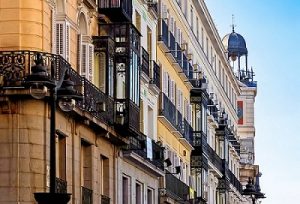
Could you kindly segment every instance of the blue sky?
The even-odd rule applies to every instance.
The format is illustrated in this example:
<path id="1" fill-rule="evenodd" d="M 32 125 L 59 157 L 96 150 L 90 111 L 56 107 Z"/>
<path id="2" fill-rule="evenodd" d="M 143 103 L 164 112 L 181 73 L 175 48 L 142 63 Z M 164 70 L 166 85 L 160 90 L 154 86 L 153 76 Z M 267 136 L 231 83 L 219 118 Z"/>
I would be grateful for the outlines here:
<path id="1" fill-rule="evenodd" d="M 300 202 L 298 196 L 299 192 L 300 178 L 298 174 L 300 171 L 300 137 L 298 129 L 300 126 L 300 52 L 300 0 L 205 0 L 221 37 L 230 32 L 231 32 L 232 14 L 234 14 L 236 27 L 235 31 L 243 35 L 246 40 L 249 54 L 248 56 L 249 66 L 252 66 L 256 74 L 255 78 L 258 82 L 258 93 L 255 105 L 256 111 L 255 115 L 256 131 L 255 145 L 256 151 L 256 163 L 260 165 L 260 169 L 263 174 L 261 178 L 261 184 L 262 192 L 266 193 L 267 199 L 263 200 L 262 204 L 279 204 L 286 203 L 291 204 Z"/>

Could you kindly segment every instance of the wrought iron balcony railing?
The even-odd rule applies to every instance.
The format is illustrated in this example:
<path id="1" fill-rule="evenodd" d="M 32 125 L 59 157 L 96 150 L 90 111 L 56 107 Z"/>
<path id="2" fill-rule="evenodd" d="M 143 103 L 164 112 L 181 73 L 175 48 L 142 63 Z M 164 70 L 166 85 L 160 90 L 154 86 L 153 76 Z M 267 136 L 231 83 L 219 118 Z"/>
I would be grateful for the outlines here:
<path id="1" fill-rule="evenodd" d="M 80 203 L 85 204 L 92 204 L 93 202 L 92 203 L 92 198 L 93 190 L 90 189 L 82 186 L 81 188 L 82 202 Z"/>
<path id="2" fill-rule="evenodd" d="M 169 44 L 169 31 L 167 23 L 165 19 L 160 19 L 159 22 L 159 29 L 160 27 L 159 32 L 158 41 L 162 41 L 165 45 L 167 48 Z"/>
<path id="3" fill-rule="evenodd" d="M 111 21 L 116 22 L 127 22 L 132 20 L 132 11 L 133 13 L 132 6 L 132 0 L 100 0 L 98 3 L 98 12 L 102 14 L 104 14 L 109 17 Z"/>
<path id="4" fill-rule="evenodd" d="M 110 198 L 108 196 L 102 195 L 101 196 L 101 204 L 110 204 Z"/>
<path id="5" fill-rule="evenodd" d="M 175 128 L 177 127 L 176 118 L 176 113 L 177 111 L 175 106 L 167 96 L 163 93 L 160 95 L 161 99 L 161 108 L 160 112 L 162 116 L 163 115 Z"/>
<path id="6" fill-rule="evenodd" d="M 58 81 L 61 77 L 64 70 L 68 72 L 72 81 L 74 82 L 77 93 L 83 94 L 83 101 L 76 101 L 76 106 L 80 109 L 89 113 L 98 119 L 107 124 L 113 124 L 114 120 L 114 100 L 105 94 L 99 89 L 89 81 L 85 78 L 79 75 L 64 58 L 59 55 L 51 54 L 42 52 L 30 51 L 0 51 L 0 84 L 1 88 L 14 87 L 23 87 L 23 83 L 25 79 L 30 73 L 31 67 L 35 65 L 35 63 L 37 52 L 41 55 L 43 59 L 44 65 L 47 69 L 48 74 L 50 79 Z"/>
<path id="7" fill-rule="evenodd" d="M 189 199 L 189 186 L 187 185 L 179 179 L 174 175 L 167 171 L 166 170 L 165 181 L 165 185 L 164 187 L 166 190 L 167 195 L 172 197 L 177 200 L 178 199 L 181 201 L 188 201 Z"/>
<path id="8" fill-rule="evenodd" d="M 149 55 L 147 51 L 143 48 L 142 49 L 142 70 L 149 78 L 150 73 L 149 68 Z"/>
<path id="9" fill-rule="evenodd" d="M 150 82 L 151 84 L 155 84 L 157 87 L 158 88 L 160 89 L 160 68 L 158 64 L 153 60 L 151 62 L 151 67 L 150 72 L 151 70 L 150 78 L 151 78 Z"/>
<path id="10" fill-rule="evenodd" d="M 129 145 L 126 146 L 125 149 L 126 150 L 135 152 L 137 154 L 143 158 L 148 160 L 151 163 L 162 170 L 163 170 L 163 160 L 164 162 L 163 153 L 163 149 L 161 146 L 157 145 L 155 141 L 153 140 L 151 140 L 151 144 L 148 143 L 147 140 L 147 136 L 143 135 L 145 134 L 140 133 L 139 135 L 129 137 Z M 151 148 L 151 152 L 149 153 L 150 152 L 146 152 L 150 150 Z M 147 145 L 151 145 L 151 147 L 147 147 L 149 146 Z"/>
<path id="11" fill-rule="evenodd" d="M 58 178 L 56 176 L 55 183 L 55 192 L 58 193 L 67 193 L 67 181 L 63 180 L 64 179 Z"/>
<path id="12" fill-rule="evenodd" d="M 239 191 L 242 195 L 243 189 L 243 187 L 239 180 L 239 178 L 238 180 L 234 174 L 233 174 L 231 170 L 228 169 L 227 172 L 227 174 L 229 178 L 230 183 L 235 187 L 237 191 Z"/>
<path id="13" fill-rule="evenodd" d="M 208 145 L 207 146 L 207 153 L 206 151 L 209 161 L 221 172 L 223 172 L 223 169 L 222 160 L 218 154 Z"/>

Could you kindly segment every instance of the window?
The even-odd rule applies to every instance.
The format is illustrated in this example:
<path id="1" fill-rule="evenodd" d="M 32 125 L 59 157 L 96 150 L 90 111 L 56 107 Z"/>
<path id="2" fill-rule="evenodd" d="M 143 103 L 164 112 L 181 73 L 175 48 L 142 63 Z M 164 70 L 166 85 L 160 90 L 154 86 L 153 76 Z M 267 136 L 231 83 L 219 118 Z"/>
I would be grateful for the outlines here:
<path id="1" fill-rule="evenodd" d="M 147 191 L 147 204 L 153 204 L 154 202 L 154 190 L 150 188 L 148 188 Z"/>
<path id="2" fill-rule="evenodd" d="M 135 198 L 136 202 L 134 203 L 139 204 L 143 204 L 143 196 L 144 198 L 143 193 L 143 185 L 141 183 L 137 182 L 136 183 L 136 187 L 135 185 L 136 191 L 136 200 Z"/>
<path id="3" fill-rule="evenodd" d="M 86 78 L 90 81 L 93 82 L 93 72 L 94 66 L 93 68 L 94 62 L 94 45 L 85 40 L 85 36 L 84 36 L 80 34 L 78 36 L 78 64 L 80 75 Z"/>
<path id="4" fill-rule="evenodd" d="M 102 155 L 100 157 L 101 173 L 101 181 L 100 179 L 102 195 L 109 197 L 109 190 L 110 186 L 109 179 L 110 175 L 109 168 L 109 159 L 106 157 Z"/>
<path id="5" fill-rule="evenodd" d="M 130 198 L 130 178 L 124 175 L 123 174 L 122 181 L 122 204 L 129 204 L 131 203 Z"/>
<path id="6" fill-rule="evenodd" d="M 194 24 L 193 19 L 194 19 L 193 8 L 191 5 L 190 14 L 190 22 L 192 31 L 194 32 L 193 28 Z"/>
<path id="7" fill-rule="evenodd" d="M 83 139 L 81 142 L 81 185 L 84 187 L 91 189 L 92 185 L 92 176 L 91 178 L 92 172 L 92 160 L 91 149 L 91 145 L 85 141 Z"/>
<path id="8" fill-rule="evenodd" d="M 152 41 L 153 43 L 152 38 L 152 31 L 148 26 L 147 28 L 147 51 L 149 55 L 149 60 L 152 60 Z"/>
<path id="9" fill-rule="evenodd" d="M 55 45 L 56 43 L 56 54 L 60 55 L 65 59 L 68 61 L 70 60 L 70 24 L 66 21 L 57 21 L 56 24 L 55 28 L 56 36 L 55 35 L 56 40 Z"/>
<path id="10" fill-rule="evenodd" d="M 153 109 L 149 106 L 148 107 L 148 134 L 146 134 L 150 137 L 148 138 L 154 139 L 154 113 Z"/>
<path id="11" fill-rule="evenodd" d="M 209 42 L 207 36 L 206 38 L 206 55 L 208 58 L 209 54 Z"/>
<path id="12" fill-rule="evenodd" d="M 204 47 L 204 30 L 205 29 L 201 28 L 201 45 L 203 49 Z"/>
<path id="13" fill-rule="evenodd" d="M 199 20 L 197 16 L 196 18 L 196 37 L 199 42 Z"/>
<path id="14" fill-rule="evenodd" d="M 141 15 L 136 11 L 135 10 L 136 18 L 136 27 L 139 32 L 141 32 Z"/>
<path id="15" fill-rule="evenodd" d="M 56 137 L 56 156 L 57 154 L 56 161 L 56 176 L 61 179 L 66 180 L 66 137 L 62 134 L 57 134 Z"/>

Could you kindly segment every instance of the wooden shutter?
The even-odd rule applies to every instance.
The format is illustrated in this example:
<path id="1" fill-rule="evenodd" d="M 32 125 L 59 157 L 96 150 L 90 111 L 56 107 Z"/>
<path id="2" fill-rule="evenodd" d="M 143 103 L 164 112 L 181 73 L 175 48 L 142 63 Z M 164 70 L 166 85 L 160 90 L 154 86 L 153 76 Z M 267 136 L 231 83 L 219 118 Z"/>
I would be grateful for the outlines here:
<path id="1" fill-rule="evenodd" d="M 83 35 L 79 34 L 77 36 L 77 70 L 81 75 L 81 65 L 82 57 L 81 59 L 82 51 L 82 36 Z"/>
<path id="2" fill-rule="evenodd" d="M 81 58 L 80 73 L 82 76 L 87 78 L 87 45 L 86 43 L 82 43 L 81 46 Z"/>
<path id="3" fill-rule="evenodd" d="M 68 61 L 70 60 L 70 24 L 64 21 L 59 21 L 61 22 L 56 22 L 55 30 L 56 34 L 55 46 L 56 48 L 56 54 L 60 55 L 65 59 Z"/>
<path id="4" fill-rule="evenodd" d="M 63 56 L 64 52 L 63 54 L 64 42 L 64 24 L 61 22 L 57 22 L 56 25 L 56 54 Z"/>
<path id="5" fill-rule="evenodd" d="M 87 62 L 88 66 L 88 78 L 92 83 L 93 79 L 93 73 L 94 57 L 94 46 L 93 44 L 89 44 L 88 47 L 88 59 L 87 57 L 88 63 Z"/>
<path id="6" fill-rule="evenodd" d="M 65 40 L 65 58 L 69 63 L 70 59 L 70 26 L 67 22 L 66 24 L 66 30 L 65 37 L 66 35 Z"/>

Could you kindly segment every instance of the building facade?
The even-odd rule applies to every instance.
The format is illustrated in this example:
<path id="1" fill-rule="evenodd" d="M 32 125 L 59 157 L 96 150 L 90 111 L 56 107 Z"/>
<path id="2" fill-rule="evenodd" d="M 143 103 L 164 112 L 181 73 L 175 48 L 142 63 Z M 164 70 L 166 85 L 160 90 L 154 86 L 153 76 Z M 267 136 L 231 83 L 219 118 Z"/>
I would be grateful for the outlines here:
<path id="1" fill-rule="evenodd" d="M 156 0 L 17 0 L 0 2 L 1 21 L 0 42 L 0 146 L 0 195 L 0 203 L 35 203 L 39 200 L 34 193 L 45 192 L 68 195 L 72 204 L 112 203 L 119 204 L 205 203 L 210 204 L 237 204 L 250 202 L 243 194 L 243 188 L 247 183 L 248 177 L 255 178 L 259 175 L 258 166 L 254 164 L 254 102 L 256 94 L 256 84 L 253 80 L 253 71 L 247 69 L 247 57 L 245 70 L 241 69 L 240 57 L 247 56 L 246 45 L 242 40 L 237 48 L 233 38 L 237 35 L 234 31 L 221 40 L 204 1 Z M 67 98 L 67 93 L 71 93 L 72 99 Z"/>

